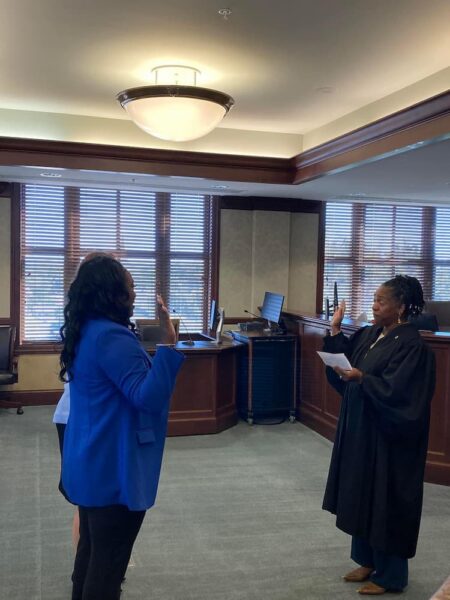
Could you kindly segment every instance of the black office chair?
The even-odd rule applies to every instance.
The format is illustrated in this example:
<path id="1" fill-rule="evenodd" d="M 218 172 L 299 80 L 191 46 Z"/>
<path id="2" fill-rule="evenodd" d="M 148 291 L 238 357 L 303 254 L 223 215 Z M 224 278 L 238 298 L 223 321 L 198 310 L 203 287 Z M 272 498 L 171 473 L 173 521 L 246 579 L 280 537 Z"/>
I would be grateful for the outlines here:
<path id="1" fill-rule="evenodd" d="M 437 318 L 434 314 L 426 313 L 422 313 L 415 316 L 411 316 L 408 321 L 415 326 L 419 330 L 429 331 L 434 332 L 439 331 L 439 327 Z"/>
<path id="2" fill-rule="evenodd" d="M 160 325 L 158 319 L 137 319 L 135 321 L 138 334 L 141 340 L 144 344 L 144 346 L 151 346 L 163 342 L 164 330 Z M 177 340 L 178 340 L 180 319 L 176 318 L 171 318 L 175 331 Z"/>
<path id="3" fill-rule="evenodd" d="M 16 330 L 15 326 L 0 326 L 0 386 L 13 384 L 18 381 L 17 364 L 14 360 L 14 346 L 16 334 Z M 20 403 L 4 397 L 0 399 L 0 408 L 17 408 L 17 414 L 23 414 L 23 409 Z M 4 391 L 1 396 L 7 393 Z"/>

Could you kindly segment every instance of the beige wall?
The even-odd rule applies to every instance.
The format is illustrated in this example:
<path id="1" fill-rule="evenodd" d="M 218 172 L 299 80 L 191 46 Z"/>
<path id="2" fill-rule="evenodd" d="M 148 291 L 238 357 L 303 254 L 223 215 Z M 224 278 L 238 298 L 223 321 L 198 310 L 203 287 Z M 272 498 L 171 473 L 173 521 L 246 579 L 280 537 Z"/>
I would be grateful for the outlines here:
<path id="1" fill-rule="evenodd" d="M 59 368 L 59 354 L 52 355 L 46 354 L 44 355 L 32 354 L 20 356 L 18 365 L 19 379 L 17 384 L 9 387 L 15 391 L 25 391 L 53 390 L 62 389 L 62 383 L 58 380 Z"/>
<path id="2" fill-rule="evenodd" d="M 253 246 L 252 269 L 252 310 L 257 313 L 257 307 L 262 305 L 265 291 L 269 291 L 285 295 L 285 307 L 288 303 L 289 251 L 290 229 L 290 213 L 278 211 L 253 211 Z"/>
<path id="3" fill-rule="evenodd" d="M 220 306 L 224 306 L 227 316 L 242 316 L 244 307 L 252 312 L 252 275 L 253 211 L 237 210 L 221 210 L 220 253 L 219 278 L 219 296 Z"/>
<path id="4" fill-rule="evenodd" d="M 428 77 L 387 96 L 369 104 L 338 119 L 308 132 L 303 134 L 303 151 L 307 150 L 389 115 L 439 94 L 448 91 L 450 84 L 450 66 Z"/>
<path id="5" fill-rule="evenodd" d="M 297 310 L 316 313 L 316 307 L 317 269 L 318 251 L 319 214 L 292 213 L 291 218 L 291 225 L 290 248 L 288 307 L 293 310 Z"/>
<path id="6" fill-rule="evenodd" d="M 9 198 L 0 197 L 0 282 L 8 282 L 11 280 L 10 265 L 10 234 L 11 212 L 11 202 Z M 0 287 L 0 318 L 10 318 L 10 286 L 2 284 Z"/>
<path id="7" fill-rule="evenodd" d="M 257 307 L 261 305 L 265 291 L 271 291 L 285 295 L 285 307 L 315 312 L 318 232 L 318 215 L 271 211 L 221 210 L 221 234 L 219 278 L 219 304 L 224 307 L 226 316 L 233 317 L 245 317 L 244 308 L 257 314 Z"/>

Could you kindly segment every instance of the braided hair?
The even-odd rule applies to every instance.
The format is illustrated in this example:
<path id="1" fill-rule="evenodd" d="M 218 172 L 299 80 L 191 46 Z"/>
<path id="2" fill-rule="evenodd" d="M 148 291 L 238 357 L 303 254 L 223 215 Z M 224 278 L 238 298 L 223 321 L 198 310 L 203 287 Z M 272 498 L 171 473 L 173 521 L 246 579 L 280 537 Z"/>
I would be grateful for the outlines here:
<path id="1" fill-rule="evenodd" d="M 424 300 L 422 287 L 418 279 L 414 277 L 406 275 L 396 275 L 395 277 L 385 282 L 382 286 L 389 288 L 394 298 L 398 301 L 399 305 L 404 304 L 405 309 L 401 319 L 408 320 L 411 316 L 416 316 L 422 313 L 425 304 Z"/>

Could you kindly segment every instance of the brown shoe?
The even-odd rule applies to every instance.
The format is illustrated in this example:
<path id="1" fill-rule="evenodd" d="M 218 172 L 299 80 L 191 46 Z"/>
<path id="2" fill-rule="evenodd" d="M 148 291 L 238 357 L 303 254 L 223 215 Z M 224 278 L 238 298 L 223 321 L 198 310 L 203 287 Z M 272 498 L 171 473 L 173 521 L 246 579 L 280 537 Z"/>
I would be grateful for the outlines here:
<path id="1" fill-rule="evenodd" d="M 355 569 L 343 576 L 343 580 L 350 582 L 363 582 L 367 580 L 370 576 L 374 569 L 371 567 L 362 567 L 362 566 Z"/>
<path id="2" fill-rule="evenodd" d="M 358 589 L 358 593 L 364 595 L 380 595 L 384 594 L 387 590 L 384 588 L 370 581 Z"/>

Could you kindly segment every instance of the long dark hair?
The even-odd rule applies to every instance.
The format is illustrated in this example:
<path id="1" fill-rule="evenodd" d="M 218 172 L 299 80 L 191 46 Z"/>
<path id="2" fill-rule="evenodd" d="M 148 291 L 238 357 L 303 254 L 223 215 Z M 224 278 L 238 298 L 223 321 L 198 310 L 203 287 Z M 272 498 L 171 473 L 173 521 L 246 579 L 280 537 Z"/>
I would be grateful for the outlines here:
<path id="1" fill-rule="evenodd" d="M 134 326 L 130 320 L 130 310 L 128 305 L 129 295 L 126 276 L 127 272 L 120 262 L 111 256 L 98 254 L 81 264 L 77 274 L 68 291 L 68 300 L 64 310 L 64 323 L 60 330 L 63 347 L 60 357 L 60 364 L 61 368 L 59 376 L 62 381 L 70 381 L 72 377 L 72 367 L 76 351 L 76 347 L 80 339 L 82 328 L 86 321 L 92 318 L 104 317 L 134 330 Z"/>
<path id="2" fill-rule="evenodd" d="M 416 316 L 422 313 L 425 304 L 424 300 L 422 287 L 418 279 L 414 277 L 406 275 L 398 275 L 393 278 L 385 282 L 382 286 L 389 287 L 394 298 L 398 301 L 399 305 L 404 304 L 405 310 L 402 316 L 405 320 L 412 316 Z"/>

